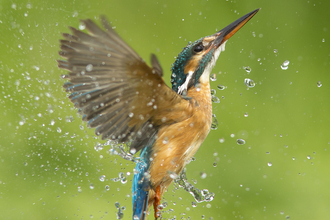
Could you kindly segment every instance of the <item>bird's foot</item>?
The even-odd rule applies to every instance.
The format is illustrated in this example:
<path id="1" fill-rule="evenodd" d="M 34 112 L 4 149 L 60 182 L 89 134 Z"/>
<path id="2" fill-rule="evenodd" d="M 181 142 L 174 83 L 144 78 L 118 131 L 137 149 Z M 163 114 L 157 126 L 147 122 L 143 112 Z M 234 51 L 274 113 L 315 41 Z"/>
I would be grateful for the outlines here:
<path id="1" fill-rule="evenodd" d="M 159 212 L 158 208 L 160 204 L 161 198 L 161 190 L 160 186 L 157 186 L 155 193 L 155 197 L 153 205 L 154 205 L 154 212 L 155 220 L 157 220 L 160 216 L 161 218 L 160 210 Z"/>

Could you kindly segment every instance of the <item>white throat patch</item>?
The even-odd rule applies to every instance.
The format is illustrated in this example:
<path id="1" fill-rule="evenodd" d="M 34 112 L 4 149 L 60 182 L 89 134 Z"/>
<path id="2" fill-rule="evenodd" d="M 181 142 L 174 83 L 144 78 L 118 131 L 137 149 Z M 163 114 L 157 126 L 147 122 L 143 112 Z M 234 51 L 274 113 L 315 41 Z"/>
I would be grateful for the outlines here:
<path id="1" fill-rule="evenodd" d="M 225 51 L 225 45 L 227 41 L 226 41 L 222 43 L 214 53 L 210 61 L 206 67 L 200 78 L 200 82 L 203 83 L 209 82 L 209 80 L 210 74 L 212 70 L 216 63 L 217 59 L 218 59 L 221 52 L 224 51 Z"/>
<path id="2" fill-rule="evenodd" d="M 178 94 L 182 94 L 184 91 L 188 89 L 188 87 L 187 89 L 190 79 L 191 79 L 194 72 L 193 71 L 189 71 L 186 78 L 185 82 L 180 86 L 179 86 L 178 90 Z"/>

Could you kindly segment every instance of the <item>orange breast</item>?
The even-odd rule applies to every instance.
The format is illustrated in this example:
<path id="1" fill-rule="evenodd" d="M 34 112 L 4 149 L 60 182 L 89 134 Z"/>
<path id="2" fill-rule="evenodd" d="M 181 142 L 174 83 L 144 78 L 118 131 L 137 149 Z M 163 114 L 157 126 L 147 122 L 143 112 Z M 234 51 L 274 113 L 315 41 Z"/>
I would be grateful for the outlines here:
<path id="1" fill-rule="evenodd" d="M 173 179 L 173 174 L 179 174 L 187 163 L 193 156 L 196 152 L 209 133 L 212 120 L 212 107 L 209 82 L 188 90 L 187 96 L 192 98 L 189 102 L 189 108 L 191 108 L 191 116 L 182 121 L 162 127 L 159 131 L 157 139 L 153 148 L 152 157 L 152 162 L 150 167 L 151 181 L 153 188 L 160 185 L 163 191 L 169 186 Z"/>

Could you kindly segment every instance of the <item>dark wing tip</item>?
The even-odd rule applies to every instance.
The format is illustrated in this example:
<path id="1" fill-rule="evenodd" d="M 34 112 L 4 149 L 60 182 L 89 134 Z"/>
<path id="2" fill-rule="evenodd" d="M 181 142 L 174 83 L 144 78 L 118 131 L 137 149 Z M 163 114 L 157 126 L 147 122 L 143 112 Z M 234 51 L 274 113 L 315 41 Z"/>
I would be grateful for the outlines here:
<path id="1" fill-rule="evenodd" d="M 151 64 L 153 69 L 157 74 L 158 75 L 161 77 L 163 76 L 163 71 L 161 66 L 155 54 L 151 54 Z"/>

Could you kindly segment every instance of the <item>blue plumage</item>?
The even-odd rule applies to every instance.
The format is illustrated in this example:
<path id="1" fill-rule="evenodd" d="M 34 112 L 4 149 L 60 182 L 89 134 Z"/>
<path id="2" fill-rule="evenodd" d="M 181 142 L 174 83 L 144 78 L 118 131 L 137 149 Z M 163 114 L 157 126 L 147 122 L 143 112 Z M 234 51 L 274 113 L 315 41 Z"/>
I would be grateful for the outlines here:
<path id="1" fill-rule="evenodd" d="M 154 142 L 154 138 L 152 138 L 152 142 L 147 145 L 146 147 L 141 150 L 140 156 L 140 160 L 136 165 L 134 173 L 132 188 L 132 192 L 133 214 L 133 219 L 135 219 L 144 220 L 147 211 L 148 205 L 149 196 L 150 182 L 150 175 L 148 171 L 151 162 L 150 161 L 150 154 L 151 146 L 152 146 Z"/>

